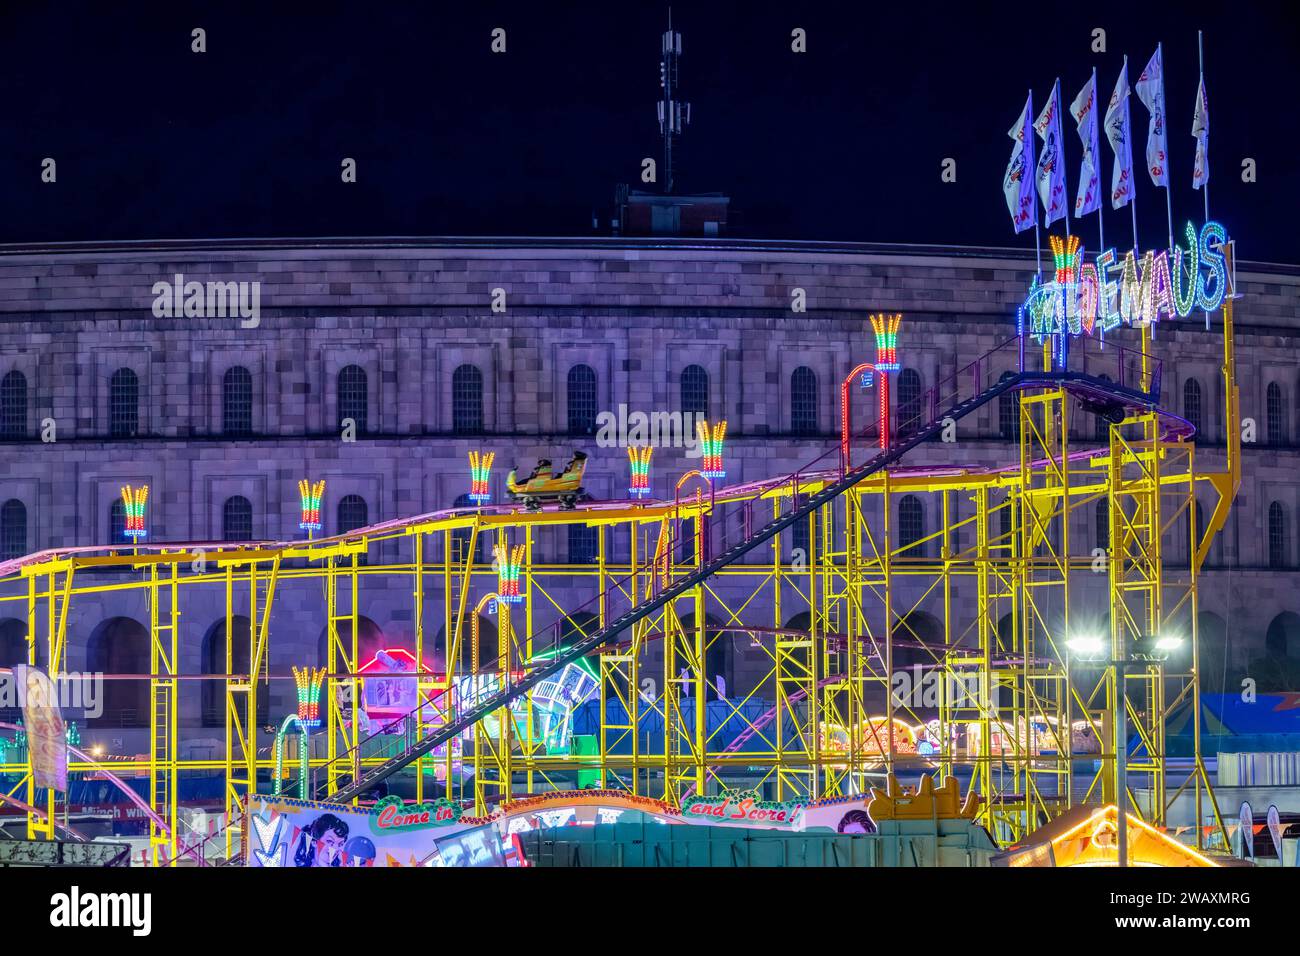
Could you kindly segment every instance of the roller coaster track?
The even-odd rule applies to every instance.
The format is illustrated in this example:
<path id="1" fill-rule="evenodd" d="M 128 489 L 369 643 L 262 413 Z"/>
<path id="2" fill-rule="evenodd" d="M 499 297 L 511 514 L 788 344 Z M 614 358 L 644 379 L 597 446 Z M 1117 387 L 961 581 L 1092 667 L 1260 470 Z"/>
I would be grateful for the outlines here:
<path id="1" fill-rule="evenodd" d="M 396 772 L 505 707 L 537 685 L 559 673 L 564 667 L 613 641 L 619 634 L 651 615 L 776 536 L 939 435 L 949 421 L 958 421 L 1008 392 L 1036 388 L 1060 388 L 1091 404 L 1149 411 L 1155 408 L 1159 392 L 1159 368 L 1151 376 L 1149 392 L 1125 384 L 1122 364 L 1119 382 L 1076 371 L 1022 371 L 1005 375 L 1001 380 L 949 406 L 939 384 L 929 392 L 929 421 L 861 465 L 847 468 L 819 490 L 795 501 L 791 509 L 756 530 L 717 556 L 708 560 L 594 632 L 578 639 L 560 654 L 466 709 L 456 718 L 408 745 L 406 749 L 361 773 L 350 782 L 327 795 L 330 802 L 343 803 L 359 797 Z M 981 385 L 981 373 L 992 368 L 989 358 L 1016 340 L 1005 342 L 945 381 L 957 383 L 971 370 L 975 389 Z M 1162 412 L 1168 437 L 1187 437 L 1195 431 L 1188 422 Z M 793 473 L 786 481 L 795 484 L 810 477 L 807 471 Z"/>

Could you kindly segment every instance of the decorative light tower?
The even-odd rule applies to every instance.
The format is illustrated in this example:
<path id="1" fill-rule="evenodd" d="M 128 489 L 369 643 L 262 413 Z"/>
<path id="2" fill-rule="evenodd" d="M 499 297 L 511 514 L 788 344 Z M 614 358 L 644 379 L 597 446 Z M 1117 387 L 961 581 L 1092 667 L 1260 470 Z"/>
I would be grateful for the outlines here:
<path id="1" fill-rule="evenodd" d="M 1049 236 L 1055 271 L 1055 281 L 1062 294 L 1056 298 L 1058 306 L 1054 332 L 1059 337 L 1054 352 L 1056 360 L 1063 371 L 1066 366 L 1068 342 L 1071 333 L 1078 334 L 1082 328 L 1077 296 L 1082 254 L 1079 237 L 1075 236 L 1058 237 Z"/>
<path id="2" fill-rule="evenodd" d="M 145 526 L 145 515 L 149 489 L 147 484 L 136 489 L 128 485 L 123 487 L 121 491 L 125 514 L 125 522 L 124 535 L 138 542 L 148 536 Z"/>
<path id="3" fill-rule="evenodd" d="M 298 484 L 301 502 L 301 518 L 299 526 L 301 530 L 307 531 L 309 540 L 315 532 L 319 532 L 322 528 L 321 511 L 321 504 L 326 483 L 323 479 L 311 484 L 308 479 L 301 479 Z"/>
<path id="4" fill-rule="evenodd" d="M 649 496 L 650 492 L 649 481 L 649 472 L 653 450 L 653 446 L 648 445 L 640 447 L 629 446 L 627 450 L 629 459 L 631 472 L 629 492 L 634 498 L 643 498 Z"/>
<path id="5" fill-rule="evenodd" d="M 705 420 L 698 420 L 697 425 L 697 432 L 701 447 L 703 458 L 700 474 L 712 481 L 726 478 L 726 473 L 723 464 L 723 451 L 727 422 L 722 421 L 712 426 Z"/>
<path id="6" fill-rule="evenodd" d="M 874 367 L 879 376 L 878 394 L 879 398 L 879 447 L 883 450 L 888 449 L 890 444 L 889 397 L 889 373 L 898 371 L 900 367 L 897 356 L 897 335 L 902 315 L 872 314 L 870 318 L 876 342 L 876 361 Z"/>
<path id="7" fill-rule="evenodd" d="M 291 670 L 295 680 L 297 695 L 297 716 L 300 723 L 305 729 L 316 729 L 321 725 L 320 706 L 320 694 L 326 670 L 323 666 L 319 668 L 292 666 Z"/>
<path id="8" fill-rule="evenodd" d="M 520 589 L 520 578 L 525 547 L 521 544 L 512 548 L 499 546 L 494 548 L 494 554 L 498 567 L 498 599 L 507 604 L 516 604 L 522 602 L 523 598 Z"/>
<path id="9" fill-rule="evenodd" d="M 471 490 L 468 496 L 471 501 L 481 505 L 490 502 L 489 478 L 492 465 L 495 456 L 495 452 L 481 452 L 472 450 L 468 453 L 471 473 Z"/>
<path id="10" fill-rule="evenodd" d="M 872 314 L 870 318 L 876 341 L 876 361 L 860 364 L 850 371 L 841 384 L 841 472 L 846 473 L 851 466 L 851 412 L 849 395 L 852 382 L 860 375 L 863 389 L 872 386 L 875 375 L 879 375 L 878 395 L 879 399 L 879 447 L 883 450 L 889 447 L 889 398 L 888 373 L 899 369 L 897 354 L 897 334 L 902 315 Z"/>

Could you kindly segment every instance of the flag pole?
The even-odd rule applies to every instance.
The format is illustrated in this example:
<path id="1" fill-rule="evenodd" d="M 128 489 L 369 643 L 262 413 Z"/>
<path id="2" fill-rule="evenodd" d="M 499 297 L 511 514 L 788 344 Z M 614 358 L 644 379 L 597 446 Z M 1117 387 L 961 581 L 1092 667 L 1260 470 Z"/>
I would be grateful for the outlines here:
<path id="1" fill-rule="evenodd" d="M 1127 98 L 1125 118 L 1127 122 L 1126 135 L 1127 148 L 1129 152 L 1129 162 L 1130 172 L 1132 176 L 1130 202 L 1133 238 L 1133 251 L 1136 258 L 1138 254 L 1139 244 L 1136 217 L 1136 182 L 1138 177 L 1132 174 L 1132 149 L 1131 84 L 1130 93 Z M 1123 62 L 1126 71 L 1127 63 L 1127 57 L 1125 54 Z"/>
<path id="2" fill-rule="evenodd" d="M 1099 124 L 1098 112 L 1099 106 L 1099 95 L 1097 83 L 1097 71 L 1095 66 L 1092 71 L 1093 109 L 1094 130 Z M 1097 208 L 1099 235 L 1099 242 L 1098 255 L 1105 250 L 1104 233 L 1104 226 L 1102 212 L 1102 202 L 1098 201 Z M 1100 155 L 1093 155 L 1093 161 L 1095 168 L 1094 173 L 1096 177 L 1099 191 L 1102 180 L 1100 166 Z"/>
<path id="3" fill-rule="evenodd" d="M 1035 212 L 1034 218 L 1035 238 L 1035 260 L 1036 274 L 1041 281 L 1042 275 L 1041 256 L 1040 218 L 1037 212 L 1037 197 L 1034 197 L 1033 205 Z M 1029 99 L 1029 110 L 1027 114 L 1031 131 L 1029 141 L 1025 144 L 1026 152 L 1026 169 L 1029 160 L 1033 158 L 1032 123 L 1033 112 L 1032 105 L 1032 88 L 1028 91 Z M 1035 171 L 1038 166 L 1035 162 Z"/>
<path id="4" fill-rule="evenodd" d="M 1070 228 L 1068 176 L 1064 153 L 1064 131 L 1059 138 L 1059 158 L 1061 166 L 1063 188 L 1065 195 L 1063 204 L 1066 233 L 1066 237 L 1070 237 Z M 1060 114 L 1062 110 L 1063 101 L 1060 89 L 1060 80 L 1057 76 L 1055 83 L 1054 91 L 1057 128 L 1061 130 L 1062 126 Z"/>
<path id="5" fill-rule="evenodd" d="M 1063 188 L 1063 208 L 1065 224 L 1065 236 L 1067 241 L 1071 233 L 1069 209 L 1070 205 L 1068 182 L 1068 168 L 1066 164 L 1064 152 L 1064 134 L 1061 113 L 1064 106 L 1060 88 L 1060 76 L 1055 79 L 1054 98 L 1055 121 L 1058 132 L 1058 159 L 1060 164 Z M 1060 331 L 1060 353 L 1062 370 L 1066 368 L 1067 361 L 1069 338 L 1068 326 L 1063 325 Z"/>
<path id="6" fill-rule="evenodd" d="M 1172 250 L 1174 246 L 1173 233 L 1171 195 L 1171 186 L 1172 178 L 1168 150 L 1169 137 L 1167 99 L 1165 93 L 1164 70 L 1165 65 L 1163 59 L 1162 42 L 1158 42 L 1157 52 L 1161 70 L 1160 83 L 1160 100 L 1164 113 L 1162 120 L 1164 124 L 1164 138 L 1166 153 L 1164 166 L 1169 240 L 1168 248 Z"/>
<path id="7" fill-rule="evenodd" d="M 1198 98 L 1197 109 L 1200 107 L 1199 98 L 1204 85 L 1203 33 L 1198 29 L 1198 69 L 1199 73 Z M 1205 222 L 1209 223 L 1208 196 L 1208 174 L 1206 180 L 1201 186 L 1203 194 Z M 1210 314 L 1207 309 L 1204 314 L 1206 331 L 1210 331 Z M 1208 162 L 1208 148 L 1206 157 Z"/>
<path id="8" fill-rule="evenodd" d="M 1202 88 L 1204 77 L 1204 68 L 1203 45 L 1202 32 L 1198 30 L 1198 48 L 1199 76 Z M 1204 213 L 1206 221 L 1209 222 L 1208 199 L 1208 175 L 1206 181 L 1201 187 L 1203 192 L 1204 204 Z M 1198 87 L 1198 96 L 1200 91 Z"/>
<path id="9" fill-rule="evenodd" d="M 1130 185 L 1130 203 L 1133 237 L 1133 254 L 1136 259 L 1139 255 L 1139 245 L 1136 216 L 1136 184 L 1138 177 L 1133 173 L 1132 152 L 1132 111 L 1133 85 L 1130 81 L 1128 85 L 1128 93 L 1125 99 L 1125 112 L 1124 117 L 1126 121 L 1125 140 L 1128 153 L 1128 164 L 1132 178 Z M 1142 387 L 1144 391 L 1148 388 L 1150 344 L 1152 336 L 1150 323 L 1141 326 L 1140 334 L 1142 363 Z M 1123 56 L 1124 75 L 1127 80 L 1127 55 Z"/>
<path id="10" fill-rule="evenodd" d="M 1094 132 L 1100 126 L 1101 120 L 1099 112 L 1099 88 L 1097 84 L 1097 71 L 1095 65 L 1092 70 L 1093 116 Z M 1102 209 L 1103 203 L 1099 198 L 1097 204 L 1097 211 L 1099 234 L 1099 246 L 1097 252 L 1097 258 L 1105 251 L 1103 214 Z M 1093 137 L 1097 142 L 1098 147 L 1093 156 L 1094 171 L 1097 181 L 1097 187 L 1100 192 L 1102 179 L 1099 137 Z M 1099 338 L 1103 351 L 1105 330 L 1104 323 L 1099 326 Z"/>

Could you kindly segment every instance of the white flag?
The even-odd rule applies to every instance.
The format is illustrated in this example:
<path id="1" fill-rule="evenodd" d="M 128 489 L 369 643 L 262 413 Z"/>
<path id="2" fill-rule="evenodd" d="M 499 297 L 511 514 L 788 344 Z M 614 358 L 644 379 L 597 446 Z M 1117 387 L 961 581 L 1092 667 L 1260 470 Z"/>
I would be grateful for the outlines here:
<path id="1" fill-rule="evenodd" d="M 1004 174 L 1003 191 L 1017 234 L 1037 224 L 1036 207 L 1033 200 L 1032 180 L 1029 175 L 1031 131 L 1032 97 L 1031 93 L 1017 122 L 1007 133 L 1014 143 L 1008 166 Z"/>
<path id="2" fill-rule="evenodd" d="M 1137 95 L 1150 113 L 1146 158 L 1148 171 L 1154 185 L 1168 187 L 1166 117 L 1165 113 L 1162 50 L 1160 44 L 1135 85 Z"/>
<path id="3" fill-rule="evenodd" d="M 1061 135 L 1059 82 L 1053 86 L 1052 93 L 1034 125 L 1035 130 L 1043 141 L 1036 172 L 1037 189 L 1045 212 L 1044 225 L 1049 226 L 1058 219 L 1066 217 L 1068 213 L 1068 202 L 1064 173 Z"/>
<path id="4" fill-rule="evenodd" d="M 1198 89 L 1192 133 L 1197 142 L 1195 154 L 1193 177 L 1193 185 L 1197 190 L 1209 182 L 1208 154 L 1208 135 L 1209 129 L 1208 104 L 1202 76 Z"/>
<path id="5" fill-rule="evenodd" d="M 1100 209 L 1099 147 L 1095 72 L 1071 104 L 1071 111 L 1076 121 L 1078 132 L 1083 148 L 1075 211 L 1076 216 L 1082 216 Z"/>
<path id="6" fill-rule="evenodd" d="M 1130 92 L 1127 77 L 1127 64 L 1126 59 L 1120 73 L 1105 116 L 1104 124 L 1107 138 L 1114 153 L 1114 161 L 1111 191 L 1112 209 L 1119 209 L 1127 205 L 1134 197 L 1132 168 L 1131 133 L 1128 97 Z"/>

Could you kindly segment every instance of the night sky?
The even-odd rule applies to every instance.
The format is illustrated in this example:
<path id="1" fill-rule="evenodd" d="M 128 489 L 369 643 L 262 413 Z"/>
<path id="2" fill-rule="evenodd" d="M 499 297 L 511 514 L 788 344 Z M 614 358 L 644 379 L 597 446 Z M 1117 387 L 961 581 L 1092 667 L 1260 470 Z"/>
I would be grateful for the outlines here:
<path id="1" fill-rule="evenodd" d="M 667 3 L 208 3 L 64 3 L 7 2 L 0 16 L 0 241 L 277 236 L 590 235 L 593 211 L 607 220 L 617 182 L 637 183 L 641 157 L 660 155 L 655 115 L 660 33 L 666 27 Z M 1032 86 L 1037 110 L 1059 74 L 1066 106 L 1096 65 L 1102 102 L 1109 97 L 1124 52 L 1134 83 L 1159 39 L 1165 42 L 1174 218 L 1201 220 L 1201 195 L 1191 190 L 1192 111 L 1197 79 L 1196 30 L 1204 29 L 1211 126 L 1211 211 L 1237 239 L 1243 259 L 1300 263 L 1300 236 L 1290 219 L 1300 207 L 1300 140 L 1293 98 L 1300 87 L 1300 29 L 1296 18 L 1249 4 L 1000 4 L 949 12 L 933 3 L 677 3 L 672 19 L 683 35 L 681 97 L 693 103 L 693 120 L 679 149 L 678 192 L 721 191 L 733 197 L 734 235 L 761 238 L 1032 246 L 1032 232 L 1015 237 L 999 186 L 1012 142 L 1006 136 Z M 1141 172 L 1147 114 L 1134 95 L 1134 156 L 1139 169 L 1138 216 L 1144 247 L 1166 238 L 1165 197 Z M 1081 148 L 1069 117 L 1064 128 L 1070 196 L 1074 195 Z M 1106 210 L 1107 236 L 1129 236 L 1128 211 Z M 340 183 L 341 158 L 358 160 L 359 183 Z M 508 53 L 490 53 L 490 31 L 506 28 Z M 57 159 L 57 184 L 40 182 L 41 159 Z M 194 26 L 207 29 L 207 54 L 189 51 Z M 807 30 L 808 53 L 789 50 L 793 27 Z M 1094 27 L 1107 30 L 1107 53 L 1089 50 Z M 957 160 L 957 183 L 940 182 L 944 157 Z M 1258 182 L 1242 183 L 1242 158 L 1257 160 Z M 1102 136 L 1103 184 L 1109 186 L 1111 153 Z M 1095 245 L 1095 215 L 1081 233 Z"/>

